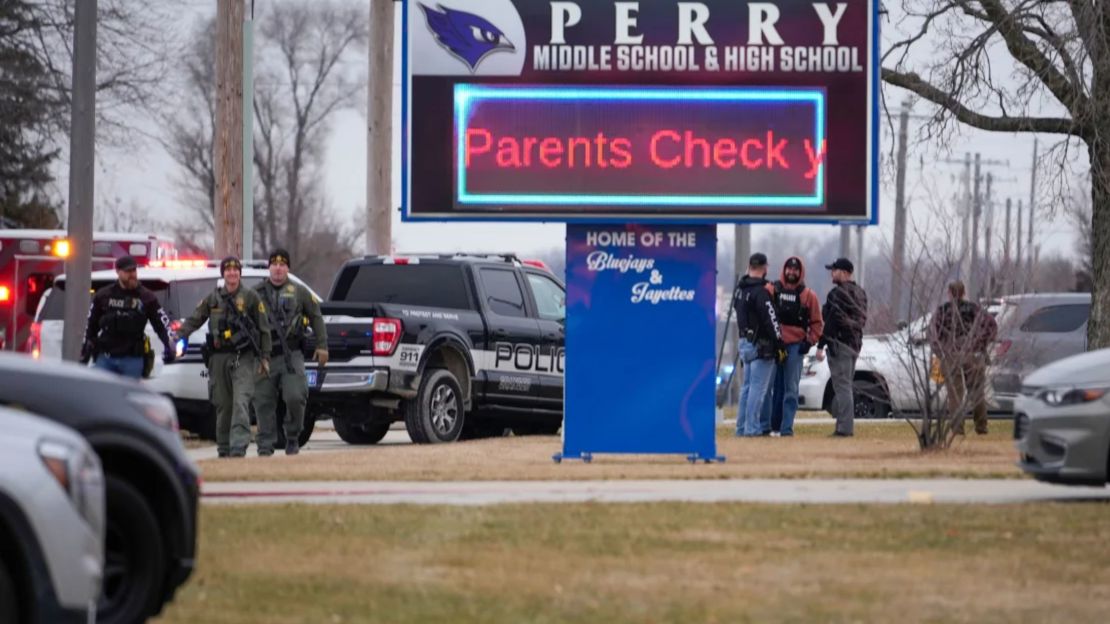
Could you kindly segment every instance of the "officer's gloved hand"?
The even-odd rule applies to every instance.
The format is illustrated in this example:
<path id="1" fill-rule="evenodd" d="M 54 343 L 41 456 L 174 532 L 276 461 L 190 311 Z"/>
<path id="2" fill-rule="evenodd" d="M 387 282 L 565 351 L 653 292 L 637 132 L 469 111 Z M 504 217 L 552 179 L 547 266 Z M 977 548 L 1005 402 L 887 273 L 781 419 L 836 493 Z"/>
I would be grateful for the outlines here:
<path id="1" fill-rule="evenodd" d="M 85 342 L 82 347 L 80 355 L 79 363 L 82 365 L 87 365 L 91 358 L 94 346 L 91 342 Z"/>
<path id="2" fill-rule="evenodd" d="M 270 373 L 270 363 L 268 359 L 261 359 L 259 365 L 258 371 L 260 375 L 264 376 L 268 376 Z"/>
<path id="3" fill-rule="evenodd" d="M 173 363 L 176 359 L 176 352 L 174 348 L 168 347 L 164 349 L 163 360 L 163 364 L 168 364 Z"/>
<path id="4" fill-rule="evenodd" d="M 326 366 L 329 360 L 329 352 L 325 349 L 316 349 L 314 359 L 318 362 L 321 367 Z"/>
<path id="5" fill-rule="evenodd" d="M 780 341 L 776 343 L 775 350 L 775 358 L 777 363 L 781 365 L 784 364 L 787 359 L 788 355 L 787 349 L 785 343 Z"/>

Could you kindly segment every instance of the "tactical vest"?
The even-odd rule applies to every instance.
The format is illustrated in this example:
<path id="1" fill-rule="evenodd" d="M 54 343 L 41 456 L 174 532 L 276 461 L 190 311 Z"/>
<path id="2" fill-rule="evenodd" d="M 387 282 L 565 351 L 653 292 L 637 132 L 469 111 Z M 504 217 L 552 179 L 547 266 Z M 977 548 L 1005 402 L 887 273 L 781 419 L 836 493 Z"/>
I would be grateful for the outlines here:
<path id="1" fill-rule="evenodd" d="M 136 344 L 134 356 L 141 354 L 141 341 L 143 337 L 147 320 L 140 298 L 136 295 L 117 298 L 111 297 L 107 299 L 108 310 L 100 317 L 98 341 L 106 350 L 112 345 L 131 344 Z"/>
<path id="2" fill-rule="evenodd" d="M 774 286 L 774 298 L 780 323 L 786 325 L 808 329 L 810 321 L 810 315 L 808 307 L 802 302 L 802 296 L 806 289 L 803 284 L 798 290 L 788 290 L 781 281 L 775 281 Z"/>

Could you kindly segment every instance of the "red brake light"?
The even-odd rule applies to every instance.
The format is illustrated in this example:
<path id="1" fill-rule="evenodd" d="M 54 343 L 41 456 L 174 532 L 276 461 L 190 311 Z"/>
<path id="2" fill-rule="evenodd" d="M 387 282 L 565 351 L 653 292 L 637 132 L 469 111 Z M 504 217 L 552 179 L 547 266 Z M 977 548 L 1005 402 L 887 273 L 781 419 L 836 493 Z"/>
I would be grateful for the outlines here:
<path id="1" fill-rule="evenodd" d="M 1001 358 L 1007 354 L 1012 345 L 1012 340 L 1005 340 L 1000 342 L 996 345 L 995 356 L 997 358 Z"/>
<path id="2" fill-rule="evenodd" d="M 387 356 L 392 354 L 396 349 L 400 341 L 402 330 L 402 323 L 399 319 L 387 318 L 373 318 L 372 337 L 372 351 L 373 355 Z"/>
<path id="3" fill-rule="evenodd" d="M 11 297 L 11 292 L 10 288 L 4 285 L 0 285 L 0 303 L 5 303 L 10 301 Z"/>

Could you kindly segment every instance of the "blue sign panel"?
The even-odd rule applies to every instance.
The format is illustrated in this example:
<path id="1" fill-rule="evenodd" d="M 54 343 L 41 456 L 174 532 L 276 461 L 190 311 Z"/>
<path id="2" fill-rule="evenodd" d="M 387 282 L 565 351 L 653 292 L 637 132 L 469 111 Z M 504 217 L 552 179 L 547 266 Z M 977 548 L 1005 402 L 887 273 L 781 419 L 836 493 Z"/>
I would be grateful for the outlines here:
<path id="1" fill-rule="evenodd" d="M 589 458 L 594 453 L 682 453 L 693 459 L 717 460 L 715 439 L 714 368 L 716 226 L 624 225 L 567 225 L 567 314 L 564 437 L 563 458 Z"/>

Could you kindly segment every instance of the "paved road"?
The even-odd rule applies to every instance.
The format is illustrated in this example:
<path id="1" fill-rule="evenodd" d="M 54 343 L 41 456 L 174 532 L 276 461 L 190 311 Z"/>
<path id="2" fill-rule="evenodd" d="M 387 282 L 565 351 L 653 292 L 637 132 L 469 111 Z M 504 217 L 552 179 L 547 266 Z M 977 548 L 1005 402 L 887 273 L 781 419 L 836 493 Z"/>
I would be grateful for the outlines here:
<path id="1" fill-rule="evenodd" d="M 315 504 L 409 504 L 483 505 L 515 503 L 598 502 L 617 503 L 675 501 L 690 502 L 808 503 L 823 504 L 867 503 L 987 503 L 992 504 L 1059 501 L 1110 501 L 1110 488 L 1082 488 L 1048 485 L 1029 480 L 989 480 L 937 479 L 915 480 L 822 479 L 786 480 L 750 479 L 746 480 L 570 481 L 428 482 L 208 482 L 203 486 L 203 502 L 211 504 L 287 503 L 292 502 Z"/>

